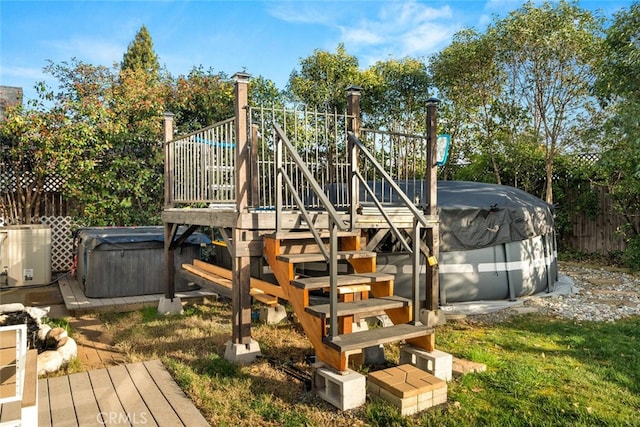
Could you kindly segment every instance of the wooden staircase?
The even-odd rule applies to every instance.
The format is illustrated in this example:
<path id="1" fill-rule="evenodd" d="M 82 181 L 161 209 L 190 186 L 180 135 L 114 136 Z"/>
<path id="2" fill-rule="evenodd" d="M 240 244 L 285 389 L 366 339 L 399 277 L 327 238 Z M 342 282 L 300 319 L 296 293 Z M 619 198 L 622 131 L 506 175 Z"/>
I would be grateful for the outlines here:
<path id="1" fill-rule="evenodd" d="M 350 355 L 361 355 L 365 348 L 404 340 L 425 350 L 432 351 L 434 342 L 433 329 L 412 320 L 411 300 L 393 295 L 393 275 L 376 272 L 376 253 L 361 250 L 359 231 L 339 231 L 337 239 L 338 243 L 337 260 L 348 264 L 347 273 L 337 275 L 337 304 L 335 311 L 337 318 L 337 333 L 331 333 L 329 321 L 331 317 L 331 304 L 310 305 L 310 292 L 320 290 L 330 291 L 330 275 L 301 277 L 298 269 L 306 263 L 320 263 L 327 262 L 311 232 L 305 231 L 281 231 L 263 237 L 266 258 L 278 282 L 315 350 L 317 359 L 339 371 L 344 371 L 348 368 Z M 374 316 L 387 313 L 394 325 L 363 331 L 353 332 L 352 325 L 362 318 Z M 328 248 L 329 237 L 327 232 L 321 232 L 322 243 Z"/>

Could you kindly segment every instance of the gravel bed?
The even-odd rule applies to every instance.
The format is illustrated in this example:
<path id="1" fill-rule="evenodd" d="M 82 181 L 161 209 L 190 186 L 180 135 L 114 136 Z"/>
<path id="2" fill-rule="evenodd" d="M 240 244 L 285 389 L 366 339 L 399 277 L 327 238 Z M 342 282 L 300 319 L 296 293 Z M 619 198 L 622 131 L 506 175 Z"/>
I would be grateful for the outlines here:
<path id="1" fill-rule="evenodd" d="M 535 312 L 554 317 L 580 321 L 613 322 L 627 317 L 640 315 L 640 274 L 633 274 L 610 268 L 602 268 L 569 263 L 559 263 L 559 273 L 570 278 L 573 282 L 574 292 L 566 295 L 549 295 L 535 296 L 523 298 L 521 305 L 484 314 L 475 315 L 466 317 L 466 321 L 495 322 L 504 321 L 514 315 Z"/>

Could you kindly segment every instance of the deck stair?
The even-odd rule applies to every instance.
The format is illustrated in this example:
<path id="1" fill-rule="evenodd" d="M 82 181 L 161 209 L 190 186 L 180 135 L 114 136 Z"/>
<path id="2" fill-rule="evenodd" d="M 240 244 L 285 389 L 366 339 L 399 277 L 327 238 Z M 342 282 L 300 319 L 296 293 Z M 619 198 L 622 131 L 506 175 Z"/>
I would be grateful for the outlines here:
<path id="1" fill-rule="evenodd" d="M 331 334 L 329 321 L 331 317 L 331 304 L 311 304 L 310 292 L 321 290 L 330 293 L 330 277 L 328 272 L 324 275 L 308 277 L 301 275 L 305 263 L 321 263 L 326 261 L 311 233 L 306 231 L 288 231 L 263 236 L 265 247 L 265 256 L 278 281 L 315 350 L 319 360 L 338 371 L 347 371 L 350 356 L 362 354 L 364 348 L 405 340 L 421 348 L 431 349 L 433 329 L 412 320 L 411 300 L 393 295 L 393 275 L 376 272 L 376 252 L 361 250 L 359 231 L 346 231 L 338 232 L 337 260 L 349 266 L 340 270 L 349 272 L 336 275 L 338 300 L 335 310 L 338 321 L 338 333 Z M 352 325 L 360 319 L 387 313 L 394 326 L 376 328 L 364 331 L 353 331 Z M 329 245 L 329 236 L 327 232 L 319 231 L 323 244 Z"/>

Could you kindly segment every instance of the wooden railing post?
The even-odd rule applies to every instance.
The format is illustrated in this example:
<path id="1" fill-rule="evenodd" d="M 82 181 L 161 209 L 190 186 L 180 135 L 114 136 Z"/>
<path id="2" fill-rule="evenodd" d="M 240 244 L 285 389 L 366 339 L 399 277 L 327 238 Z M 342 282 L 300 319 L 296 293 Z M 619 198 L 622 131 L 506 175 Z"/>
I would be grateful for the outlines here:
<path id="1" fill-rule="evenodd" d="M 236 226 L 233 230 L 232 271 L 232 344 L 246 344 L 252 343 L 251 332 L 250 257 L 246 252 L 241 249 L 248 233 Z M 235 174 L 236 204 L 238 215 L 242 215 L 248 210 L 250 193 L 251 177 L 251 169 L 250 164 L 251 156 L 248 138 L 248 122 L 247 115 L 249 74 L 243 73 L 237 73 L 233 75 L 235 90 L 235 139 L 236 149 Z"/>
<path id="2" fill-rule="evenodd" d="M 348 144 L 348 151 L 350 168 L 349 187 L 350 219 L 350 226 L 352 231 L 355 227 L 359 198 L 359 182 L 356 174 L 359 168 L 358 163 L 357 147 L 349 141 Z M 348 121 L 347 130 L 353 133 L 357 139 L 360 135 L 361 118 L 360 103 L 360 99 L 362 88 L 358 86 L 351 86 L 347 88 L 347 109 Z"/>
<path id="3" fill-rule="evenodd" d="M 248 138 L 248 122 L 247 118 L 249 74 L 239 72 L 233 75 L 235 91 L 235 128 L 236 150 L 236 164 L 235 177 L 236 199 L 237 208 L 238 212 L 243 212 L 249 207 L 250 179 L 250 160 L 251 156 Z"/>
<path id="4" fill-rule="evenodd" d="M 437 160 L 436 156 L 437 150 L 437 109 L 440 101 L 436 98 L 431 98 L 427 100 L 427 115 L 426 120 L 427 142 L 428 146 L 427 155 L 427 163 L 428 167 L 427 174 L 427 215 L 432 216 L 437 215 Z M 426 264 L 426 282 L 427 288 L 425 305 L 426 310 L 433 311 L 437 311 L 439 307 L 439 283 L 438 266 L 428 262 Z M 431 251 L 431 255 L 436 261 L 439 257 L 439 220 L 433 226 L 427 229 L 427 244 Z"/>
<path id="5" fill-rule="evenodd" d="M 173 178 L 174 165 L 173 158 L 173 150 L 170 143 L 173 139 L 173 126 L 174 114 L 170 112 L 165 112 L 163 115 L 163 128 L 164 136 L 163 134 L 164 156 L 164 207 L 169 208 L 173 207 Z"/>

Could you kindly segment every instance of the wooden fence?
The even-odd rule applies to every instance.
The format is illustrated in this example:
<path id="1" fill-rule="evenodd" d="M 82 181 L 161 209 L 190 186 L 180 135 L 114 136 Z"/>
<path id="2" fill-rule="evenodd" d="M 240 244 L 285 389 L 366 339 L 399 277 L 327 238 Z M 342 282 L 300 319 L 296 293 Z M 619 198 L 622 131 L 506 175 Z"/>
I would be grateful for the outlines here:
<path id="1" fill-rule="evenodd" d="M 603 255 L 607 255 L 625 250 L 627 246 L 625 239 L 627 231 L 625 227 L 628 222 L 627 218 L 615 211 L 611 198 L 605 188 L 601 186 L 591 186 L 590 190 L 595 193 L 597 202 L 597 209 L 594 209 L 595 215 L 587 212 L 578 212 L 571 215 L 569 219 L 571 224 L 570 231 L 565 236 L 561 236 L 562 243 L 565 248 L 588 253 L 595 253 Z M 636 229 L 640 229 L 640 212 L 631 212 L 627 215 L 635 224 Z M 565 203 L 571 203 L 571 195 Z"/>

